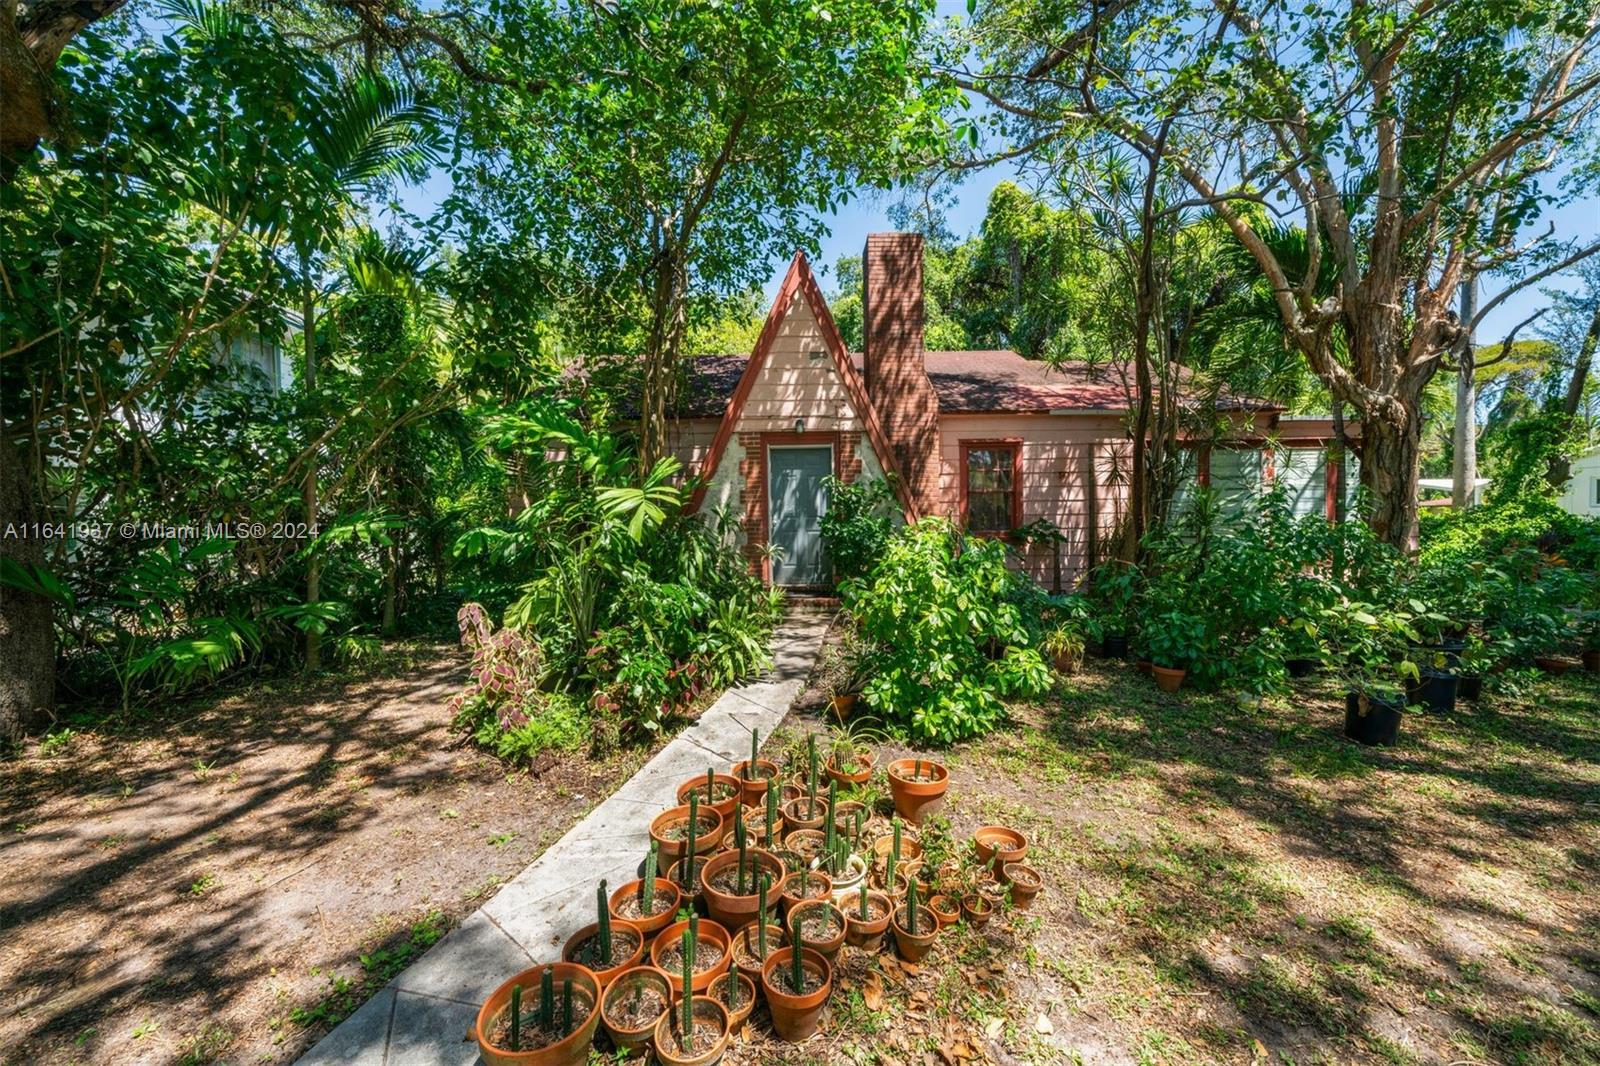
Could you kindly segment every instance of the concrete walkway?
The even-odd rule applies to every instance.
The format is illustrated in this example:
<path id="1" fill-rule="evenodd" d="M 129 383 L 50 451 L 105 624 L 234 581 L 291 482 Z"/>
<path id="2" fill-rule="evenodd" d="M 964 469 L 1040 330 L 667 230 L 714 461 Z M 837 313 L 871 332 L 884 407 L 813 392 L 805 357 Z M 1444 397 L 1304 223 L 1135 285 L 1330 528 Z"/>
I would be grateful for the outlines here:
<path id="1" fill-rule="evenodd" d="M 720 772 L 747 756 L 751 728 L 766 734 L 777 726 L 800 691 L 819 650 L 829 619 L 821 614 L 792 613 L 773 635 L 774 667 L 759 681 L 728 691 L 628 781 L 460 925 L 299 1059 L 299 1066 L 469 1066 L 480 1059 L 469 1032 L 481 1002 L 507 978 L 538 963 L 556 960 L 568 935 L 594 919 L 595 887 L 602 877 L 615 886 L 633 878 L 649 847 L 648 824 L 653 815 L 675 804 L 676 785 L 714 764 Z"/>

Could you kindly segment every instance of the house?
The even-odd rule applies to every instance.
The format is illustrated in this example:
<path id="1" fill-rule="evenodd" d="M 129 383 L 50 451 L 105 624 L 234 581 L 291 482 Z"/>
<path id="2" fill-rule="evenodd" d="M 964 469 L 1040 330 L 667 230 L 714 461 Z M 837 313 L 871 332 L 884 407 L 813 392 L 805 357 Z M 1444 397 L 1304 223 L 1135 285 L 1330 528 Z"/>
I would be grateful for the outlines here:
<path id="1" fill-rule="evenodd" d="M 1574 514 L 1588 516 L 1600 516 L 1600 448 L 1594 448 L 1573 460 L 1570 467 L 1571 475 L 1557 502 L 1564 509 Z"/>
<path id="2" fill-rule="evenodd" d="M 826 476 L 852 481 L 891 474 L 906 516 L 948 515 L 975 533 L 1003 536 L 1042 518 L 1058 527 L 1061 540 L 1017 540 L 1018 564 L 1047 586 L 1065 587 L 1102 556 L 1126 510 L 1132 389 L 1124 367 L 1051 367 L 1009 351 L 925 351 L 923 343 L 923 246 L 918 234 L 888 233 L 868 236 L 863 260 L 864 352 L 848 353 L 805 256 L 794 256 L 751 355 L 693 359 L 673 430 L 673 450 L 699 482 L 691 506 L 703 512 L 728 510 L 737 518 L 737 540 L 755 572 L 779 586 L 824 587 L 832 580 L 820 541 L 819 520 L 827 508 Z M 1279 479 L 1289 485 L 1297 511 L 1332 514 L 1332 470 L 1324 459 L 1333 428 L 1328 419 L 1291 419 L 1273 404 L 1224 396 L 1215 402 L 1231 428 L 1224 442 L 1191 449 L 1194 481 L 1216 487 L 1225 499 L 1240 500 Z"/>

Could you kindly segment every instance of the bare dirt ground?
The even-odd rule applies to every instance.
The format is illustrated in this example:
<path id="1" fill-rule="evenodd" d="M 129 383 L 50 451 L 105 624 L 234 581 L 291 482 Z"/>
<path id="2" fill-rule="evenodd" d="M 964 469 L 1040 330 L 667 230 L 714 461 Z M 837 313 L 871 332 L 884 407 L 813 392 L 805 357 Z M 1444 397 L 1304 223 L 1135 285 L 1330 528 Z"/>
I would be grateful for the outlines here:
<path id="1" fill-rule="evenodd" d="M 639 748 L 599 762 L 583 753 L 564 754 L 536 778 L 456 743 L 445 704 L 465 678 L 465 659 L 451 647 L 427 647 L 393 659 L 372 678 L 257 686 L 109 731 L 57 735 L 0 764 L 0 1060 L 8 1064 L 285 1063 L 293 1059 L 556 839 L 649 757 Z"/>
<path id="2" fill-rule="evenodd" d="M 1410 715 L 1395 749 L 1366 749 L 1343 739 L 1340 697 L 1328 682 L 1305 682 L 1291 696 L 1244 708 L 1228 695 L 1162 694 L 1130 665 L 1096 663 L 1038 704 L 1016 707 L 1014 727 L 934 756 L 950 766 L 949 802 L 937 829 L 960 851 L 978 826 L 1003 822 L 1031 837 L 1030 860 L 1048 879 L 1033 908 L 1000 916 L 982 931 L 953 926 L 921 967 L 849 952 L 822 1034 L 798 1048 L 775 1043 L 758 1009 L 755 1031 L 727 1060 L 739 1066 L 828 1063 L 921 1066 L 1088 1064 L 1600 1063 L 1600 682 L 1579 676 L 1543 681 L 1521 695 L 1488 695 L 1448 716 Z M 794 713 L 789 726 L 799 733 L 823 727 L 819 718 Z M 887 744 L 879 763 L 909 751 Z"/>

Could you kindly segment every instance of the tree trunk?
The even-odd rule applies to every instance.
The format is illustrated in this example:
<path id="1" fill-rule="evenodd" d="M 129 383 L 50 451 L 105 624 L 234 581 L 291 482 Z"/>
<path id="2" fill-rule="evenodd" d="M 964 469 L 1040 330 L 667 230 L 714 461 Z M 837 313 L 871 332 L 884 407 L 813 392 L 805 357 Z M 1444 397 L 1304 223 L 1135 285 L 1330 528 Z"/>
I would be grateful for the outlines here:
<path id="1" fill-rule="evenodd" d="M 661 253 L 652 287 L 652 321 L 647 340 L 640 401 L 639 454 L 642 471 L 648 471 L 667 450 L 668 412 L 672 405 L 686 320 L 685 293 L 686 280 L 685 266 L 680 255 L 670 249 Z"/>
<path id="2" fill-rule="evenodd" d="M 0 102 L 0 184 L 10 183 L 21 164 L 31 157 L 41 140 L 52 137 L 58 117 L 58 104 L 52 74 L 61 53 L 74 36 L 86 26 L 113 13 L 126 0 L 75 0 L 71 2 L 31 3 L 18 19 L 16 3 L 9 1 L 0 4 Z"/>
<path id="3" fill-rule="evenodd" d="M 303 301 L 303 337 L 305 362 L 304 385 L 308 400 L 314 411 L 317 385 L 315 326 L 315 294 L 307 265 L 304 278 Z M 302 485 L 302 501 L 308 531 L 317 527 L 319 509 L 318 490 L 318 464 L 316 454 L 308 456 L 308 466 Z M 321 560 L 313 553 L 308 562 L 306 580 L 305 602 L 309 606 L 320 603 L 320 582 Z M 321 669 L 321 635 L 313 625 L 305 634 L 305 667 L 309 672 Z M 316 436 L 314 425 L 310 435 Z"/>
<path id="4" fill-rule="evenodd" d="M 386 636 L 392 635 L 396 625 L 396 608 L 398 589 L 398 547 L 392 542 L 385 547 L 384 590 L 381 624 L 381 633 Z"/>
<path id="5" fill-rule="evenodd" d="M 0 583 L 0 742 L 14 741 L 46 719 L 53 708 L 55 659 L 52 605 L 46 598 Z M 45 560 L 44 541 L 29 526 L 41 519 L 31 491 L 33 481 L 13 446 L 0 440 L 0 531 L 11 526 L 26 530 L 28 535 L 0 537 L 0 555 L 22 566 L 42 566 Z"/>
<path id="6" fill-rule="evenodd" d="M 1469 275 L 1463 281 L 1460 293 L 1460 319 L 1465 332 L 1457 359 L 1458 367 L 1455 402 L 1455 419 L 1453 429 L 1453 467 L 1452 504 L 1457 509 L 1464 509 L 1472 501 L 1477 474 L 1475 369 L 1476 343 L 1471 324 L 1477 312 L 1477 275 Z"/>
<path id="7" fill-rule="evenodd" d="M 1376 537 L 1414 555 L 1418 546 L 1418 513 L 1416 487 L 1420 466 L 1420 418 L 1416 417 L 1413 403 L 1411 416 L 1396 420 L 1369 411 L 1362 414 L 1360 483 L 1371 495 L 1372 510 L 1369 523 Z"/>
<path id="8" fill-rule="evenodd" d="M 1581 344 L 1563 399 L 1562 411 L 1569 423 L 1577 418 L 1597 348 L 1600 344 L 1600 303 L 1598 301 Z M 1558 492 L 1563 491 L 1571 476 L 1571 461 L 1566 455 L 1556 455 L 1550 462 L 1547 476 L 1550 484 Z"/>

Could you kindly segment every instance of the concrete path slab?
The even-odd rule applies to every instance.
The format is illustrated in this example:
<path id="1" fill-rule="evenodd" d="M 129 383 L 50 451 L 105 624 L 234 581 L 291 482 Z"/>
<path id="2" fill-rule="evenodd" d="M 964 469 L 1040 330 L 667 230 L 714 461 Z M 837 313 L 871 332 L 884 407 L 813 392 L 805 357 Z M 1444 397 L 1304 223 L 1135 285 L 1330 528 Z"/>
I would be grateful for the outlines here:
<path id="1" fill-rule="evenodd" d="M 773 668 L 760 680 L 725 692 L 697 721 L 672 740 L 652 760 L 466 920 L 298 1060 L 298 1066 L 464 1066 L 480 1061 L 469 1031 L 479 1005 L 502 981 L 540 962 L 556 960 L 567 937 L 594 919 L 596 885 L 603 878 L 612 886 L 633 878 L 649 847 L 648 822 L 653 815 L 675 803 L 676 785 L 714 765 L 719 772 L 747 756 L 751 728 L 768 735 L 783 719 L 815 661 L 829 620 L 823 614 L 795 613 L 785 619 L 773 635 Z"/>

